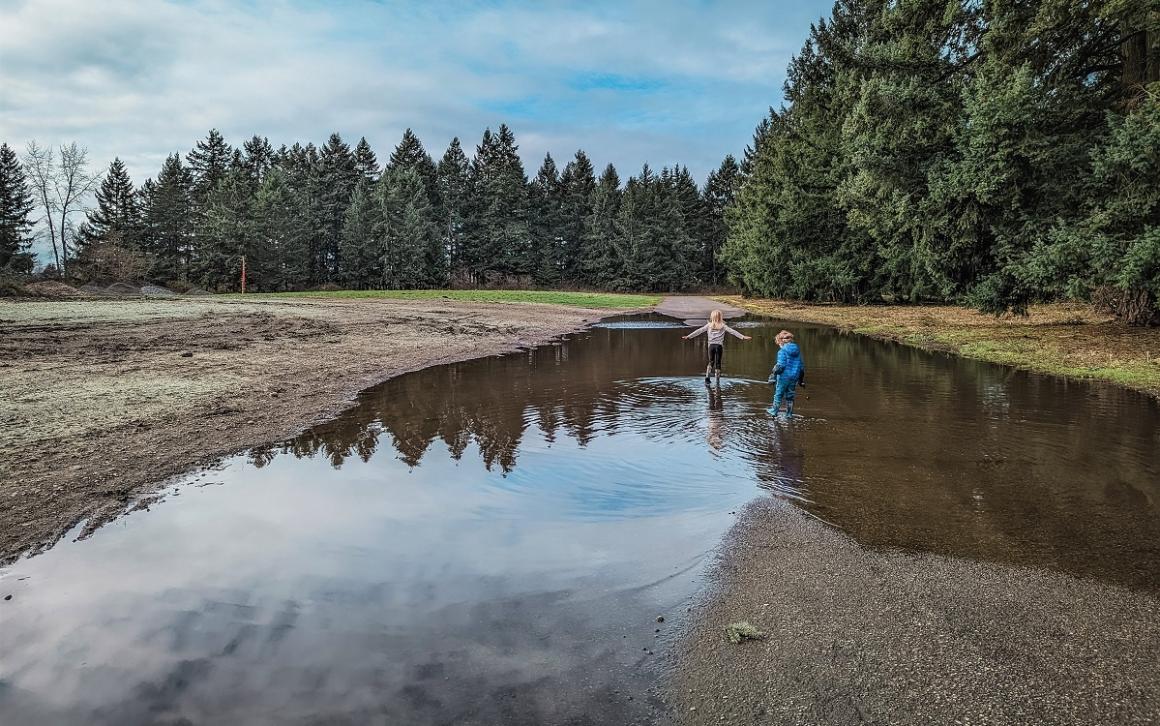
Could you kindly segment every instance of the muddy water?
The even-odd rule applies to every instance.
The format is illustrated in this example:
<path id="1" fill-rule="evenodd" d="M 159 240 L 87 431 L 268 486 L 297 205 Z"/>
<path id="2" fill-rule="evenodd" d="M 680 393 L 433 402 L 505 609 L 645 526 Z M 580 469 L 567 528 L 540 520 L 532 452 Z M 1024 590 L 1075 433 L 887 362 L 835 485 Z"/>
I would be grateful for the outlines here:
<path id="1" fill-rule="evenodd" d="M 793 421 L 773 422 L 764 413 L 776 325 L 748 328 L 753 342 L 728 341 L 721 388 L 707 387 L 695 373 L 703 364 L 703 342 L 683 343 L 674 324 L 650 318 L 609 323 L 553 347 L 418 372 L 374 388 L 347 414 L 280 446 L 248 452 L 180 482 L 169 499 L 0 573 L 0 644 L 0 723 L 634 723 L 665 718 L 648 690 L 662 674 L 657 664 L 733 514 L 754 496 L 783 496 L 864 543 L 1059 570 L 1121 586 L 1160 592 L 1160 406 L 1136 394 L 1037 377 L 810 328 L 795 327 L 811 369 Z"/>

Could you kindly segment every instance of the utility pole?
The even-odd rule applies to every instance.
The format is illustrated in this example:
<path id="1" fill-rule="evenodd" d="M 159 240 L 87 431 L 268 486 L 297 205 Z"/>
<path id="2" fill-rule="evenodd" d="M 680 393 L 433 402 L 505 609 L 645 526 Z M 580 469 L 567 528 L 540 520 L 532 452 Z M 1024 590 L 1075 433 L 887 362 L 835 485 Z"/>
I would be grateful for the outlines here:
<path id="1" fill-rule="evenodd" d="M 241 293 L 244 294 L 246 290 L 246 260 L 245 256 L 241 256 Z"/>

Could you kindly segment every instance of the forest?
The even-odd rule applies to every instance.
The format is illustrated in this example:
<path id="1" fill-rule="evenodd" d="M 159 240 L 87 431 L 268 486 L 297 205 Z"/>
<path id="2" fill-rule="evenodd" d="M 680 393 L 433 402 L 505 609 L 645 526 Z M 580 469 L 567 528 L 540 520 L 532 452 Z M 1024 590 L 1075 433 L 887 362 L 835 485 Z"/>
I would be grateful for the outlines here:
<path id="1" fill-rule="evenodd" d="M 549 153 L 534 178 L 527 178 L 513 132 L 503 124 L 495 133 L 487 129 L 470 160 L 456 138 L 436 163 L 414 132 L 407 130 L 383 167 L 364 137 L 351 147 L 336 132 L 320 147 L 310 144 L 274 149 L 266 138 L 255 136 L 235 149 L 214 129 L 185 156 L 169 155 L 157 175 L 136 188 L 119 158 L 114 161 L 95 187 L 95 206 L 71 236 L 64 216 L 53 232 L 54 267 L 76 279 L 153 279 L 175 285 L 196 285 L 212 291 L 237 291 L 243 256 L 248 290 L 281 291 L 322 287 L 403 289 L 475 286 L 594 288 L 618 290 L 676 290 L 720 284 L 724 273 L 713 264 L 725 236 L 723 220 L 740 172 L 736 160 L 728 156 L 701 189 L 684 166 L 652 171 L 647 165 L 624 183 L 610 164 L 597 177 L 590 158 L 581 150 L 560 170 Z M 50 153 L 32 144 L 23 165 L 34 170 L 51 165 L 49 201 L 69 196 L 67 181 L 85 173 L 65 174 L 73 147 L 64 147 L 55 166 Z M 6 145 L 0 148 L 0 166 L 11 179 L 24 173 L 16 153 Z M 23 181 L 28 210 L 43 173 Z"/>
<path id="2" fill-rule="evenodd" d="M 1147 0 L 993 0 L 838 0 L 790 62 L 782 104 L 761 121 L 739 162 L 729 155 L 700 187 L 685 167 L 643 168 L 624 182 L 611 164 L 598 174 L 582 150 L 560 168 L 550 154 L 529 179 L 511 128 L 485 131 L 471 157 L 454 138 L 437 162 L 409 129 L 382 166 L 364 138 L 352 146 L 335 133 L 324 143 L 275 147 L 258 135 L 234 148 L 214 129 L 186 155 L 172 154 L 154 177 L 135 187 L 119 159 L 102 175 L 88 175 L 76 144 L 54 151 L 30 144 L 22 158 L 6 144 L 0 147 L 0 268 L 27 272 L 32 230 L 52 239 L 51 271 L 77 279 L 143 278 L 218 291 L 237 290 L 243 256 L 251 290 L 504 286 L 669 291 L 733 286 L 750 295 L 823 302 L 965 304 L 988 312 L 1024 311 L 1031 303 L 1063 299 L 1092 301 L 1134 323 L 1160 323 L 1160 12 Z M 77 214 L 91 192 L 96 205 Z"/>
<path id="3" fill-rule="evenodd" d="M 785 86 L 786 105 L 762 121 L 744 158 L 738 196 L 726 215 L 729 236 L 720 257 L 735 281 L 751 294 L 812 301 L 964 303 L 990 312 L 1021 311 L 1032 302 L 1065 299 L 1093 300 L 1135 323 L 1156 322 L 1160 276 L 1160 8 L 1146 0 L 930 1 L 840 0 L 829 18 L 812 27 L 807 42 L 791 62 Z"/>

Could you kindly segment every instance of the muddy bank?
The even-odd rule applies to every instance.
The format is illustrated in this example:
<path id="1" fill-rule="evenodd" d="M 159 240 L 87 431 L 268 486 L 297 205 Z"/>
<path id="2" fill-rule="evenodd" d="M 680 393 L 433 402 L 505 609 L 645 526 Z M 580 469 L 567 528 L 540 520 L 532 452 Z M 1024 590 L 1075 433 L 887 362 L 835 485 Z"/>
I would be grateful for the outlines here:
<path id="1" fill-rule="evenodd" d="M 716 587 L 694 613 L 687 637 L 676 645 L 674 681 L 668 699 L 683 723 L 854 724 L 986 723 L 1146 724 L 1160 719 L 1160 676 L 1155 669 L 1155 654 L 1160 651 L 1160 599 L 1148 594 L 1060 574 L 989 563 L 893 551 L 867 551 L 842 534 L 779 500 L 763 499 L 752 504 L 726 540 L 714 577 Z M 765 639 L 734 645 L 725 640 L 725 626 L 747 620 L 766 633 Z"/>
<path id="2" fill-rule="evenodd" d="M 346 408 L 358 391 L 395 375 L 436 364 L 495 354 L 541 343 L 617 311 L 541 305 L 464 303 L 442 300 L 326 300 L 256 301 L 210 299 L 29 302 L 0 304 L 0 457 L 0 563 L 53 542 L 78 521 L 87 518 L 91 526 L 119 513 L 132 501 L 179 472 L 238 449 L 279 441 Z"/>

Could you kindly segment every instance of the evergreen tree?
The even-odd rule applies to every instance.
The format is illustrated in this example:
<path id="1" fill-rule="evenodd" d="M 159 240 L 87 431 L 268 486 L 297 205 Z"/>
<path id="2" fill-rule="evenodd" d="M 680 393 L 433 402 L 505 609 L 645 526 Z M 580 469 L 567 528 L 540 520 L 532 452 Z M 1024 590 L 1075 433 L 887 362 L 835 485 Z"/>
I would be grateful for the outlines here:
<path id="1" fill-rule="evenodd" d="M 686 279 L 681 251 L 688 243 L 672 171 L 665 168 L 658 177 L 646 163 L 639 176 L 630 178 L 625 187 L 618 221 L 619 253 L 625 264 L 621 275 L 613 284 L 620 289 L 657 291 L 678 289 L 684 285 Z"/>
<path id="2" fill-rule="evenodd" d="M 506 125 L 501 125 L 497 133 L 486 130 L 472 164 L 472 200 L 469 217 L 470 222 L 468 262 L 476 282 L 488 282 L 491 278 L 529 275 L 535 271 L 528 219 L 528 185 L 513 133 Z"/>
<path id="3" fill-rule="evenodd" d="M 373 182 L 378 180 L 380 174 L 380 170 L 377 158 L 370 146 L 365 137 L 361 137 L 354 150 L 354 160 L 357 171 L 369 182 Z"/>
<path id="4" fill-rule="evenodd" d="M 274 166 L 277 160 L 276 154 L 266 137 L 260 137 L 256 135 L 249 140 L 244 142 L 240 162 L 249 180 L 251 186 L 255 191 L 261 186 L 267 176 Z"/>
<path id="5" fill-rule="evenodd" d="M 673 280 L 675 290 L 705 283 L 707 275 L 703 264 L 707 254 L 708 240 L 710 232 L 708 212 L 695 181 L 685 165 L 671 170 L 669 182 L 669 194 L 679 213 L 680 221 L 673 243 L 674 250 L 682 276 Z"/>
<path id="6" fill-rule="evenodd" d="M 205 140 L 198 141 L 194 149 L 188 153 L 186 159 L 192 182 L 192 192 L 195 200 L 199 205 L 224 177 L 229 168 L 233 154 L 232 149 L 218 130 L 211 128 Z"/>
<path id="7" fill-rule="evenodd" d="M 322 180 L 319 172 L 320 160 L 318 149 L 311 143 L 304 145 L 296 143 L 290 147 L 281 149 L 278 154 L 278 165 L 285 173 L 285 180 L 295 199 L 296 217 L 300 226 L 302 238 L 301 248 L 297 256 L 286 260 L 284 271 L 289 286 L 298 290 L 319 285 L 328 279 L 324 240 L 329 223 L 326 206 L 328 195 L 321 193 Z"/>
<path id="8" fill-rule="evenodd" d="M 165 280 L 187 279 L 192 255 L 192 216 L 193 204 L 191 194 L 192 181 L 189 172 L 182 164 L 179 156 L 175 154 L 166 159 L 155 183 L 148 185 L 147 206 L 144 211 L 149 244 L 147 251 L 151 252 L 155 261 L 153 276 Z"/>
<path id="9" fill-rule="evenodd" d="M 317 265 L 323 280 L 336 279 L 340 267 L 339 248 L 346 211 L 352 193 L 361 175 L 357 167 L 354 155 L 338 133 L 333 133 L 320 150 L 312 178 L 314 210 L 319 222 L 316 237 L 320 258 Z"/>
<path id="10" fill-rule="evenodd" d="M 229 170 L 203 200 L 204 215 L 199 237 L 198 255 L 191 276 L 206 289 L 218 291 L 235 291 L 240 289 L 241 259 L 251 247 L 250 240 L 253 234 L 251 205 L 253 200 L 249 184 L 249 176 L 244 168 Z M 247 278 L 252 276 L 247 268 Z"/>
<path id="11" fill-rule="evenodd" d="M 591 214 L 585 224 L 582 246 L 581 280 L 586 284 L 605 289 L 614 288 L 624 264 L 617 245 L 621 194 L 619 177 L 613 165 L 608 163 L 594 189 Z"/>
<path id="12" fill-rule="evenodd" d="M 445 273 L 438 231 L 434 223 L 430 200 L 422 178 L 416 169 L 404 167 L 390 169 L 379 184 L 384 212 L 381 255 L 383 271 L 383 286 L 388 289 L 401 289 L 432 286 L 439 283 Z"/>
<path id="13" fill-rule="evenodd" d="M 20 273 L 31 272 L 34 257 L 28 252 L 31 242 L 31 231 L 33 224 L 30 216 L 34 207 L 34 199 L 22 166 L 15 152 L 5 143 L 0 145 L 0 271 L 8 270 Z"/>
<path id="14" fill-rule="evenodd" d="M 437 191 L 440 202 L 437 219 L 451 275 L 457 275 L 464 264 L 464 250 L 465 230 L 468 226 L 467 217 L 469 213 L 471 185 L 471 165 L 463 151 L 458 138 L 453 138 L 437 168 Z"/>
<path id="15" fill-rule="evenodd" d="M 583 283 L 583 242 L 586 224 L 592 213 L 596 182 L 593 165 L 583 150 L 578 150 L 573 159 L 567 164 L 561 178 L 560 223 L 560 263 L 561 277 L 570 284 Z"/>
<path id="16" fill-rule="evenodd" d="M 304 260 L 308 252 L 307 234 L 298 215 L 299 206 L 297 197 L 289 182 L 287 174 L 280 167 L 274 167 L 265 175 L 252 204 L 252 230 L 246 247 L 247 265 L 247 284 L 259 290 L 275 291 L 296 289 L 301 286 L 304 275 Z"/>
<path id="17" fill-rule="evenodd" d="M 558 285 L 565 274 L 566 252 L 563 245 L 562 212 L 562 185 L 556 165 L 550 154 L 546 154 L 538 173 L 529 186 L 528 208 L 529 212 L 529 230 L 532 238 L 533 254 L 535 258 L 535 282 L 542 286 Z"/>
<path id="18" fill-rule="evenodd" d="M 109 243 L 128 248 L 138 247 L 141 223 L 139 198 L 123 163 L 119 158 L 114 158 L 95 195 L 97 206 L 88 212 L 78 240 L 82 248 L 95 243 Z"/>
<path id="19" fill-rule="evenodd" d="M 726 209 L 732 205 L 740 181 L 740 168 L 733 155 L 727 155 L 718 169 L 710 172 L 706 181 L 703 194 L 704 208 L 706 218 L 702 266 L 705 272 L 705 279 L 710 285 L 719 286 L 724 282 L 723 268 L 719 263 L 720 252 L 727 235 L 725 216 Z"/>
<path id="20" fill-rule="evenodd" d="M 393 171 L 400 171 L 406 169 L 412 169 L 420 176 L 432 205 L 438 202 L 435 180 L 436 176 L 436 168 L 432 159 L 417 136 L 409 127 L 405 131 L 401 140 L 392 153 L 386 169 Z"/>
<path id="21" fill-rule="evenodd" d="M 356 186 L 347 209 L 343 228 L 340 255 L 343 264 L 341 280 L 345 286 L 357 289 L 371 288 L 381 284 L 384 278 L 382 243 L 381 236 L 385 222 L 382 199 L 374 184 L 364 177 Z"/>

